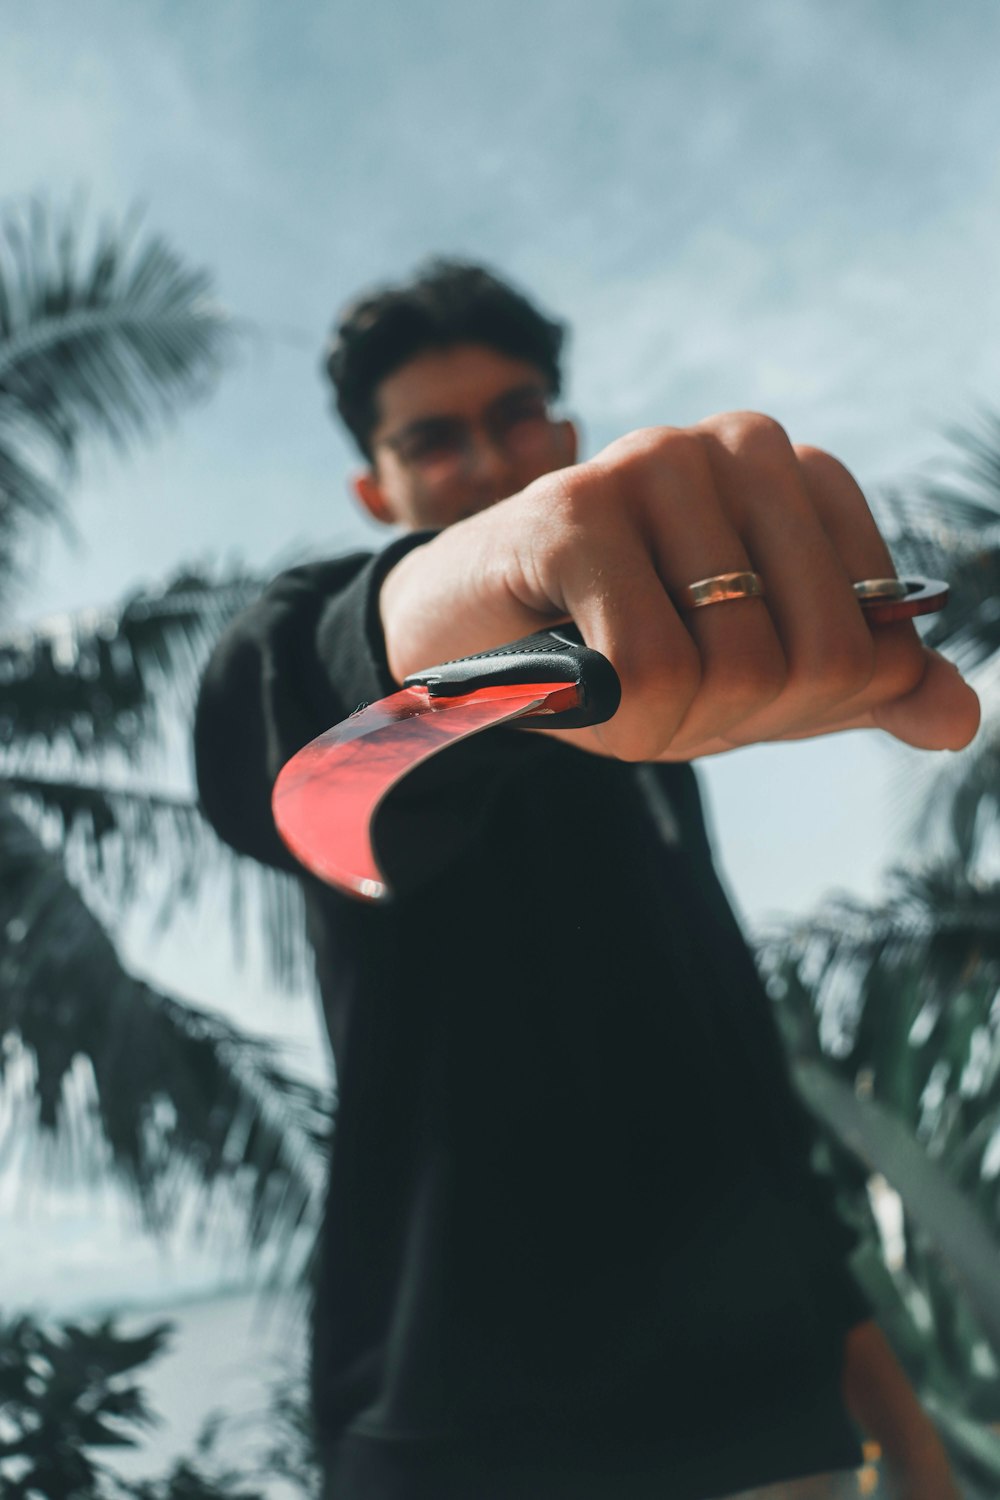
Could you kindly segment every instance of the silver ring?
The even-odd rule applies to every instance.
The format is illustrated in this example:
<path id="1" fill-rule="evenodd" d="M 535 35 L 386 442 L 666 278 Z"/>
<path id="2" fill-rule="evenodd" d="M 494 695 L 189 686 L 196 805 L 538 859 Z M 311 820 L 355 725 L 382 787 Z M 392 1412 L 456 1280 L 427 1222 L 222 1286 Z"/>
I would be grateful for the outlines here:
<path id="1" fill-rule="evenodd" d="M 753 571 L 744 570 L 710 576 L 687 585 L 678 592 L 678 604 L 680 608 L 690 610 L 714 604 L 742 599 L 762 596 L 764 592 L 764 583 L 761 575 Z"/>
<path id="2" fill-rule="evenodd" d="M 875 578 L 854 582 L 852 586 L 857 600 L 899 600 L 907 597 L 908 587 L 906 581 L 896 578 Z"/>

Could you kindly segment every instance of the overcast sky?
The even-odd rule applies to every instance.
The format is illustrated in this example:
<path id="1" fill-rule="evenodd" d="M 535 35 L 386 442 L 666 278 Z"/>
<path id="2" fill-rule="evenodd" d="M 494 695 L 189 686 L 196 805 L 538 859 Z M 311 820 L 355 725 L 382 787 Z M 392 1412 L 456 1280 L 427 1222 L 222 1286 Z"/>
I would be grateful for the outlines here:
<path id="1" fill-rule="evenodd" d="M 582 11 L 572 0 L 480 5 L 461 0 L 274 5 L 272 0 L 148 0 L 142 5 L 35 0 L 3 6 L 0 94 L 1 188 L 8 201 L 43 191 L 58 203 L 84 191 L 96 217 L 142 202 L 148 223 L 215 274 L 222 300 L 262 331 L 213 401 L 135 463 L 92 463 L 75 502 L 86 555 L 50 550 L 27 612 L 104 600 L 140 579 L 158 580 L 177 560 L 233 554 L 264 567 L 289 550 L 367 534 L 343 493 L 350 454 L 329 420 L 317 360 L 336 307 L 362 284 L 401 273 L 435 250 L 484 257 L 519 280 L 576 327 L 571 394 L 595 448 L 631 425 L 692 420 L 737 404 L 775 412 L 797 437 L 831 445 L 868 483 L 911 466 L 940 448 L 940 427 L 997 389 L 999 10 L 990 0 L 910 1 L 700 0 L 696 6 L 623 0 Z"/>
<path id="2" fill-rule="evenodd" d="M 39 193 L 61 205 L 82 194 L 94 220 L 143 203 L 148 225 L 214 274 L 221 300 L 259 330 L 213 399 L 132 460 L 93 455 L 72 502 L 82 549 L 51 542 L 38 552 L 36 581 L 19 606 L 23 619 L 115 599 L 193 559 L 277 568 L 288 557 L 378 543 L 345 498 L 351 453 L 329 419 L 318 359 L 335 311 L 348 295 L 437 251 L 485 258 L 574 325 L 570 398 L 592 449 L 636 424 L 685 422 L 736 405 L 773 412 L 797 438 L 832 447 L 870 489 L 944 452 L 942 429 L 1000 395 L 997 256 L 1000 249 L 1000 9 L 990 0 L 761 0 L 623 0 L 583 9 L 576 0 L 421 0 L 420 4 L 162 0 L 7 0 L 0 11 L 0 192 L 8 204 Z M 875 891 L 883 864 L 898 854 L 892 818 L 900 761 L 870 740 L 853 736 L 819 745 L 747 752 L 710 767 L 708 777 L 724 861 L 743 908 L 755 919 L 776 908 L 803 910 L 830 884 Z M 146 954 L 149 970 L 218 999 L 218 966 L 192 976 L 188 953 Z"/>
<path id="3" fill-rule="evenodd" d="M 336 308 L 362 284 L 403 273 L 436 250 L 484 257 L 531 289 L 575 326 L 570 395 L 593 450 L 631 425 L 684 422 L 732 406 L 775 413 L 796 438 L 831 446 L 870 488 L 942 453 L 942 430 L 998 391 L 1000 11 L 990 0 L 916 1 L 702 0 L 696 5 L 620 0 L 582 12 L 572 0 L 495 5 L 429 0 L 420 4 L 149 0 L 141 6 L 36 0 L 4 6 L 0 88 L 3 194 L 9 202 L 43 192 L 58 204 L 84 193 L 94 218 L 144 203 L 147 223 L 214 272 L 222 300 L 260 330 L 213 400 L 132 461 L 94 457 L 73 502 L 84 549 L 47 545 L 23 617 L 114 599 L 139 582 L 157 583 L 183 561 L 240 558 L 266 570 L 292 556 L 378 542 L 345 496 L 352 455 L 329 418 L 318 358 Z M 888 759 L 871 744 L 736 756 L 710 771 L 727 860 L 745 904 L 755 912 L 810 901 L 828 883 L 871 882 L 890 848 L 883 785 Z M 761 857 L 760 800 L 785 832 Z M 820 829 L 803 836 L 817 778 L 825 788 Z"/>

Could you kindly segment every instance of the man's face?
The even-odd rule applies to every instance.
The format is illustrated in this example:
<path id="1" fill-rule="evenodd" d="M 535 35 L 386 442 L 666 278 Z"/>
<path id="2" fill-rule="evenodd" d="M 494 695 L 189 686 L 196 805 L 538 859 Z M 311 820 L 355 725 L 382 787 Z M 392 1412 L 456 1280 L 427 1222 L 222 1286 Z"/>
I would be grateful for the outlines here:
<path id="1" fill-rule="evenodd" d="M 514 494 L 545 473 L 576 462 L 576 433 L 571 423 L 550 418 L 545 378 L 534 365 L 483 346 L 470 344 L 422 353 L 388 376 L 377 389 L 377 424 L 372 436 L 373 468 L 353 481 L 356 494 L 375 518 L 410 529 L 443 528 Z"/>

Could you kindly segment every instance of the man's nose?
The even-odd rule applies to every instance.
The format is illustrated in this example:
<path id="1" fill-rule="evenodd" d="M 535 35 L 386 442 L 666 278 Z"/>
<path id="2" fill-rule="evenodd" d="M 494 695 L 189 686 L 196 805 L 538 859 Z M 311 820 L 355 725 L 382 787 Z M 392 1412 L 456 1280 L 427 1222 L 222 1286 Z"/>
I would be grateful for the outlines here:
<path id="1" fill-rule="evenodd" d="M 466 460 L 467 471 L 470 477 L 490 485 L 501 484 L 509 475 L 509 460 L 503 446 L 490 434 L 482 430 L 469 433 L 469 439 Z"/>

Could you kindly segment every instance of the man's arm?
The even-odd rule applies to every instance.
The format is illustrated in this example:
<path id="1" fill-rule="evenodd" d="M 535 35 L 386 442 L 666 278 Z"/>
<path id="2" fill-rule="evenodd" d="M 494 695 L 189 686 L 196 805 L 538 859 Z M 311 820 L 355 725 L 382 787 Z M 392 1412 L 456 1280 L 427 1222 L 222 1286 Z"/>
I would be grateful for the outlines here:
<path id="1" fill-rule="evenodd" d="M 851 1329 L 846 1337 L 842 1385 L 845 1404 L 865 1435 L 880 1444 L 888 1470 L 892 1495 L 899 1500 L 960 1500 L 960 1494 L 940 1439 L 876 1322 L 866 1321 Z"/>
<path id="2" fill-rule="evenodd" d="M 203 674 L 194 724 L 194 755 L 201 810 L 220 837 L 241 853 L 299 875 L 303 871 L 277 834 L 270 805 L 274 779 L 292 754 L 362 702 L 382 697 L 396 688 L 385 660 L 378 606 L 382 576 L 403 554 L 427 541 L 425 533 L 408 533 L 374 555 L 356 554 L 283 572 L 223 633 Z M 430 879 L 474 841 L 492 786 L 505 769 L 512 747 L 504 737 L 479 736 L 444 759 L 451 812 L 443 818 L 435 794 L 442 772 L 434 764 L 417 771 L 392 799 L 392 814 L 381 821 L 381 842 L 398 891 Z"/>
<path id="3" fill-rule="evenodd" d="M 961 748 L 979 726 L 976 696 L 944 658 L 924 649 L 911 622 L 869 627 L 850 584 L 894 572 L 889 553 L 855 480 L 831 455 L 793 445 L 778 424 L 754 414 L 738 413 L 708 419 L 689 429 L 650 428 L 618 440 L 588 463 L 545 476 L 517 495 L 455 524 L 398 564 L 382 583 L 381 610 L 389 664 L 396 680 L 422 667 L 515 639 L 559 619 L 573 618 L 590 644 L 610 658 L 623 684 L 622 707 L 609 723 L 585 731 L 551 731 L 593 751 L 629 760 L 688 760 L 738 745 L 857 727 L 879 727 L 923 749 Z M 687 585 L 702 577 L 751 568 L 762 574 L 767 595 L 681 614 L 673 602 Z"/>
<path id="4" fill-rule="evenodd" d="M 351 709 L 359 699 L 353 693 L 379 695 L 392 687 L 382 676 L 366 631 L 368 595 L 377 588 L 381 559 L 355 553 L 326 563 L 310 564 L 289 570 L 275 579 L 258 600 L 232 622 L 217 643 L 202 678 L 194 723 L 194 757 L 202 811 L 221 837 L 241 853 L 294 872 L 301 871 L 276 833 L 270 808 L 271 789 L 278 771 L 292 753 Z M 401 552 L 396 544 L 384 554 L 389 566 Z"/>

